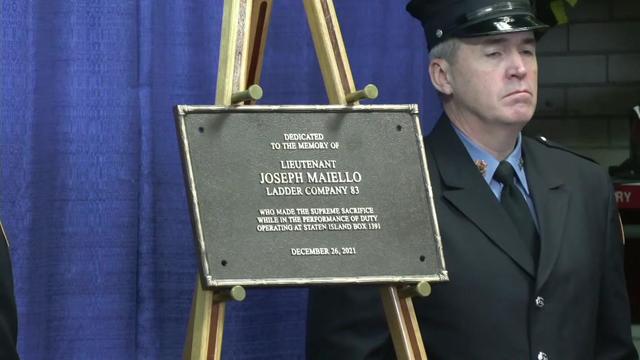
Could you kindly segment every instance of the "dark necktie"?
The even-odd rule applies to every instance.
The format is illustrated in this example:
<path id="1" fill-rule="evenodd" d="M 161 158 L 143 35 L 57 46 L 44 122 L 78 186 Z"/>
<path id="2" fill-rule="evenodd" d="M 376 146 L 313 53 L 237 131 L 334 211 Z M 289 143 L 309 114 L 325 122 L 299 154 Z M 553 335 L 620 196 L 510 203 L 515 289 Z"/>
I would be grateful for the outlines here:
<path id="1" fill-rule="evenodd" d="M 525 245 L 533 257 L 535 265 L 537 264 L 539 248 L 539 242 L 537 230 L 528 206 L 522 194 L 516 185 L 515 180 L 515 171 L 509 162 L 505 161 L 501 161 L 494 174 L 494 179 L 503 184 L 500 202 L 515 225 Z"/>

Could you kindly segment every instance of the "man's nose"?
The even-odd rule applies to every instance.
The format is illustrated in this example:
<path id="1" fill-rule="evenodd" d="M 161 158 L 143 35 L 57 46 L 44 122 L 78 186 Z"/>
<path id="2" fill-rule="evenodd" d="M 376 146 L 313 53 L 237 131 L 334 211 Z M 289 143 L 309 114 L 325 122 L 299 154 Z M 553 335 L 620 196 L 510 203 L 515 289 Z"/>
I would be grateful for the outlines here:
<path id="1" fill-rule="evenodd" d="M 511 77 L 523 78 L 527 73 L 526 59 L 524 59 L 524 55 L 517 51 L 513 51 L 509 57 L 508 72 L 508 76 Z"/>

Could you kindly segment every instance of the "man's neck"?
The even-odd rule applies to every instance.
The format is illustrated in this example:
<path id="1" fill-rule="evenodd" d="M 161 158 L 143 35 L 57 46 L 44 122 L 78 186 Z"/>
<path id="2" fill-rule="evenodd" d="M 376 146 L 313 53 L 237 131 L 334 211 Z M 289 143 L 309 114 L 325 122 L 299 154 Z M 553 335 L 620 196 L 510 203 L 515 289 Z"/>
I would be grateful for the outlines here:
<path id="1" fill-rule="evenodd" d="M 474 141 L 477 145 L 491 154 L 496 160 L 504 160 L 513 150 L 517 142 L 518 136 L 522 128 L 518 123 L 511 126 L 500 124 L 491 125 L 476 119 L 470 119 L 470 116 L 463 116 L 459 113 L 445 108 L 445 112 L 454 126 L 455 126 L 469 138 Z"/>

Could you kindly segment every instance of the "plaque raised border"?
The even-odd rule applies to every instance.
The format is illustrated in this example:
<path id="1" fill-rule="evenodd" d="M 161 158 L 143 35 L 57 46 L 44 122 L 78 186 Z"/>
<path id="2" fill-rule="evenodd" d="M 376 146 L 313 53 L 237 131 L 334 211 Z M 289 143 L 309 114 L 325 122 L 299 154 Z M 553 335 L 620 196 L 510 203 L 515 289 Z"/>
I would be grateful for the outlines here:
<path id="1" fill-rule="evenodd" d="M 200 257 L 203 277 L 209 287 L 246 286 L 294 286 L 322 284 L 412 283 L 423 281 L 435 282 L 448 280 L 442 249 L 442 245 L 433 200 L 419 118 L 417 105 L 292 105 L 270 106 L 210 106 L 178 105 L 175 112 L 178 136 L 195 240 Z M 414 199 L 407 206 L 422 211 L 426 211 L 424 218 L 426 228 L 415 229 L 421 233 L 407 232 L 413 240 L 412 246 L 423 246 L 415 240 L 423 239 L 428 255 L 420 257 L 419 261 L 432 271 L 413 271 L 422 264 L 411 265 L 408 274 L 401 265 L 401 273 L 389 273 L 389 269 L 383 274 L 364 274 L 353 268 L 344 275 L 334 273 L 335 268 L 342 265 L 336 259 L 366 263 L 368 261 L 352 254 L 342 253 L 345 249 L 350 252 L 350 246 L 338 247 L 340 253 L 333 256 L 323 253 L 333 248 L 321 242 L 334 235 L 344 236 L 350 231 L 315 231 L 311 234 L 321 243 L 318 248 L 302 247 L 302 249 L 315 249 L 323 254 L 294 254 L 294 248 L 289 241 L 296 241 L 296 235 L 307 232 L 281 232 L 290 239 L 283 240 L 291 250 L 291 254 L 280 253 L 280 259 L 272 258 L 266 262 L 276 267 L 281 267 L 288 262 L 297 262 L 290 270 L 283 273 L 267 271 L 268 276 L 257 276 L 260 272 L 240 277 L 236 272 L 232 277 L 220 276 L 220 263 L 212 259 L 216 251 L 215 246 L 221 237 L 212 224 L 207 222 L 211 217 L 211 203 L 206 199 L 216 192 L 216 185 L 206 188 L 207 178 L 214 168 L 232 179 L 235 175 L 233 169 L 227 171 L 224 164 L 230 164 L 224 161 L 218 163 L 201 155 L 215 140 L 202 142 L 196 138 L 198 132 L 203 133 L 206 126 L 208 134 L 219 130 L 224 127 L 223 122 L 238 123 L 238 114 L 259 114 L 263 117 L 272 117 L 278 114 L 285 116 L 297 116 L 301 118 L 300 122 L 304 125 L 304 121 L 313 121 L 310 132 L 315 134 L 322 133 L 322 129 L 331 126 L 334 131 L 339 121 L 334 116 L 372 115 L 398 116 L 403 117 L 403 126 L 397 125 L 398 133 L 404 125 L 405 136 L 404 143 L 412 145 L 401 148 L 415 156 L 411 168 L 416 167 L 418 176 L 411 180 L 417 181 L 418 189 Z M 237 139 L 238 147 L 230 150 L 231 159 L 235 151 L 243 152 L 242 142 L 257 140 L 250 138 Z M 306 276 L 300 276 L 301 263 L 307 259 L 311 270 Z M 330 120 L 304 120 L 304 114 L 318 116 L 330 115 Z M 298 130 L 293 131 L 279 124 L 274 133 L 283 135 L 290 132 L 302 132 Z M 255 224 L 242 223 L 251 228 L 257 237 L 266 235 L 256 230 Z M 377 216 L 386 213 L 377 207 L 366 207 Z M 280 159 L 266 157 L 273 162 L 264 169 L 275 169 L 274 164 Z M 240 248 L 247 253 L 255 250 L 248 247 L 258 243 L 249 241 L 246 248 Z M 385 229 L 393 216 L 388 214 L 387 219 L 383 218 L 382 225 Z M 306 195 L 294 199 L 299 203 L 290 208 L 309 209 L 304 207 L 298 208 L 300 202 Z M 232 189 L 244 193 L 253 193 L 255 189 Z M 296 197 L 283 195 L 275 198 L 284 201 Z M 403 262 L 396 259 L 390 266 L 393 272 L 394 264 L 399 265 Z M 366 185 L 367 175 L 363 169 L 362 182 Z M 253 214 L 249 217 L 255 219 L 259 208 L 257 205 Z M 257 185 L 260 177 L 256 171 L 254 181 Z M 259 255 L 268 254 L 270 248 L 265 248 Z M 385 251 L 397 250 L 392 246 L 384 247 Z M 272 149 L 266 146 L 263 151 L 268 154 Z M 335 208 L 343 209 L 344 203 L 339 203 Z M 394 191 L 377 187 L 376 191 Z M 283 141 L 272 136 L 269 141 Z M 214 150 L 226 152 L 227 148 Z M 366 139 L 367 135 L 360 134 L 362 139 Z M 396 239 L 396 246 L 403 241 Z M 222 260 L 222 266 L 226 266 L 226 260 Z M 255 197 L 264 196 L 254 192 Z M 386 163 L 394 154 L 390 153 Z M 317 152 L 309 151 L 314 157 Z M 308 275 L 312 272 L 320 276 Z M 387 152 L 395 149 L 382 149 Z M 346 261 L 342 266 L 348 268 Z M 280 168 L 280 172 L 288 172 Z M 394 194 L 386 194 L 388 198 Z M 247 262 L 247 266 L 255 265 Z M 231 205 L 225 201 L 225 206 Z M 228 219 L 232 222 L 238 219 Z M 211 117 L 218 117 L 217 121 Z M 330 269 L 324 269 L 325 265 Z"/>

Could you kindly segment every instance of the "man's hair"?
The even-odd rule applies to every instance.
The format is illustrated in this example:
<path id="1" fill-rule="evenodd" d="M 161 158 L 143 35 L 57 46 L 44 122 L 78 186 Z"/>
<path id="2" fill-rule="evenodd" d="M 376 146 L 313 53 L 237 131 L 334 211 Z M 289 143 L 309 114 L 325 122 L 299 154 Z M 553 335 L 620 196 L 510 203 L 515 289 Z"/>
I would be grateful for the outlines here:
<path id="1" fill-rule="evenodd" d="M 456 38 L 451 38 L 441 43 L 438 44 L 430 50 L 429 55 L 430 61 L 438 58 L 446 60 L 449 63 L 453 63 L 458 49 L 460 45 L 460 41 Z"/>

